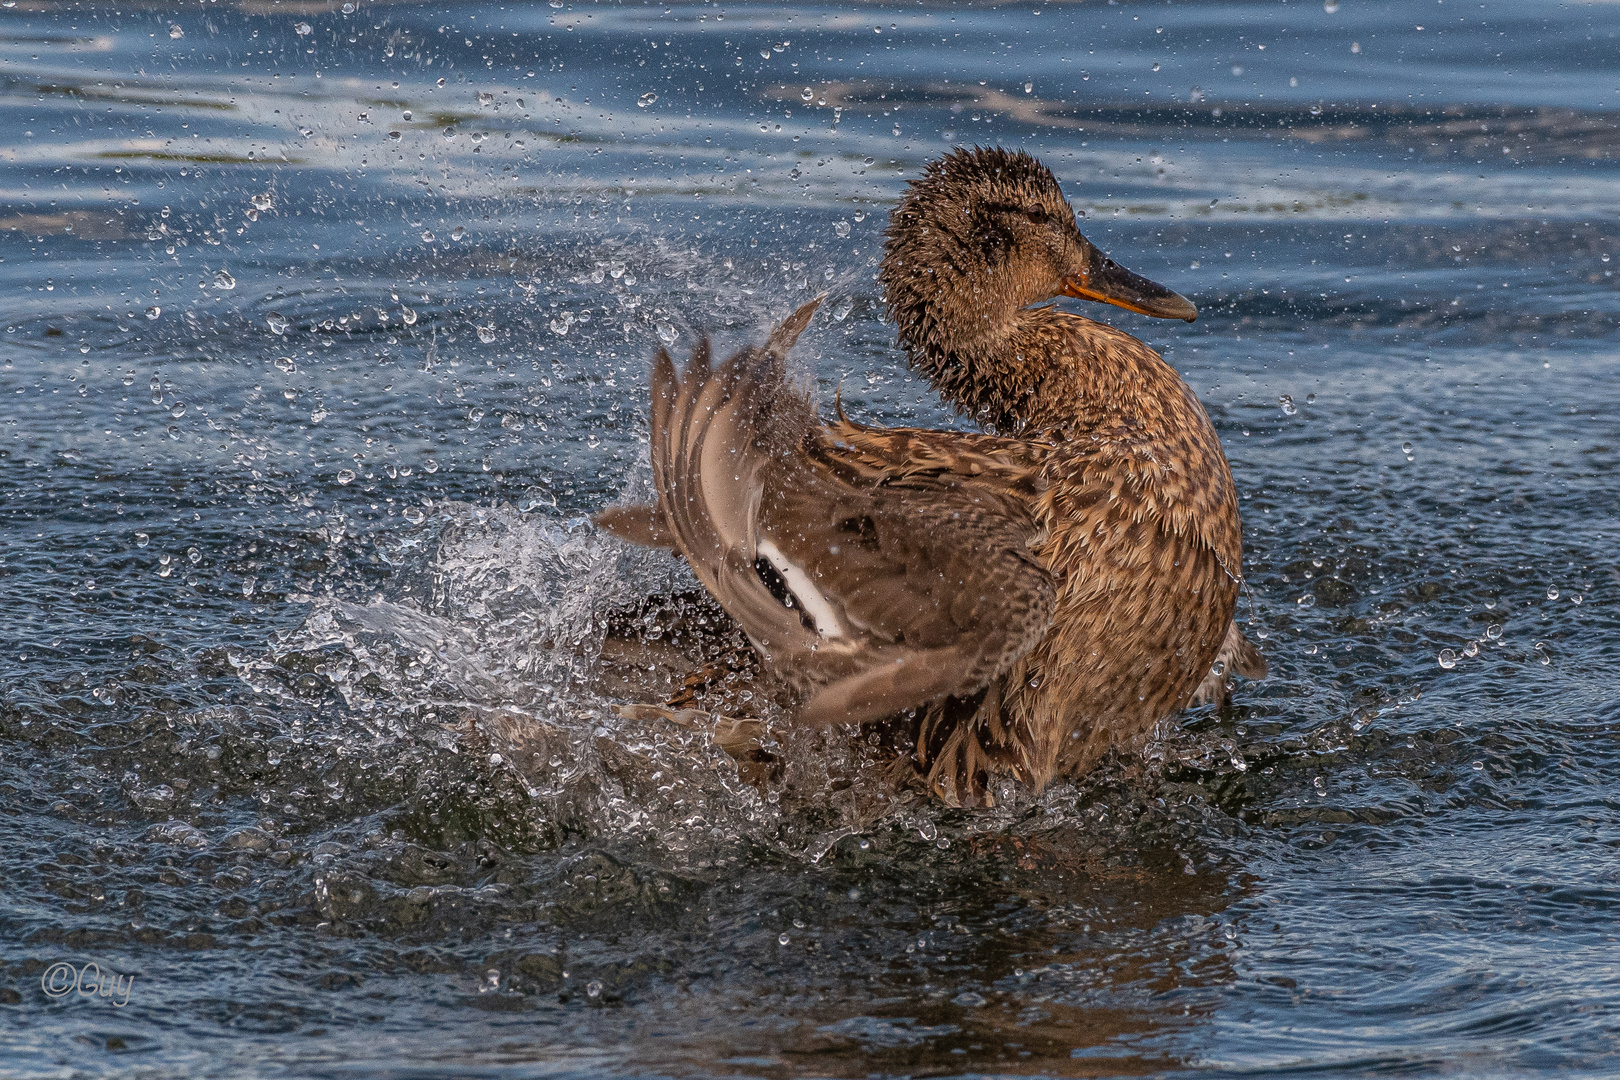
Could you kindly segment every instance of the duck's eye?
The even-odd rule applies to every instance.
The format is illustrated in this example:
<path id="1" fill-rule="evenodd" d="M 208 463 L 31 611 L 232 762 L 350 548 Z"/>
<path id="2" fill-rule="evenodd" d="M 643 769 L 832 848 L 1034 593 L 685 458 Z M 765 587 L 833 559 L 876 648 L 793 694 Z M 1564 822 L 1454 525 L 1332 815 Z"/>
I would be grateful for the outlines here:
<path id="1" fill-rule="evenodd" d="M 1030 222 L 1036 224 L 1041 224 L 1045 222 L 1048 216 L 1045 208 L 1038 204 L 1032 204 L 1025 208 L 1025 214 Z"/>

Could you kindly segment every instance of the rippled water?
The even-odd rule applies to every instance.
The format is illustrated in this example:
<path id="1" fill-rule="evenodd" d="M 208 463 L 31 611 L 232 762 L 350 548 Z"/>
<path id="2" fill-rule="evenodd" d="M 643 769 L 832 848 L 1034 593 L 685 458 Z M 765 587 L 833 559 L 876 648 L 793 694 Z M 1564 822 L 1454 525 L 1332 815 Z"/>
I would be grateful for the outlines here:
<path id="1" fill-rule="evenodd" d="M 1620 1067 L 1620 484 L 1620 8 L 1612 3 L 1449 2 L 809 5 L 419 6 L 240 3 L 115 8 L 21 0 L 0 16 L 0 567 L 0 1075 L 1176 1075 L 1184 1072 L 1610 1074 Z M 792 767 L 751 783 L 698 734 L 615 717 L 612 701 L 653 696 L 719 620 L 673 561 L 598 536 L 583 515 L 644 484 L 645 362 L 661 338 L 685 349 L 705 330 L 738 343 L 818 290 L 833 294 L 799 354 L 857 417 L 955 424 L 902 367 L 871 281 L 887 209 L 906 178 L 955 141 L 1025 146 L 1055 168 L 1098 244 L 1200 304 L 1192 327 L 1108 315 L 1165 350 L 1210 408 L 1243 491 L 1251 627 L 1273 668 L 1226 712 L 1189 712 L 1142 758 L 992 812 L 962 813 L 841 785 L 839 746 L 791 746 Z"/>

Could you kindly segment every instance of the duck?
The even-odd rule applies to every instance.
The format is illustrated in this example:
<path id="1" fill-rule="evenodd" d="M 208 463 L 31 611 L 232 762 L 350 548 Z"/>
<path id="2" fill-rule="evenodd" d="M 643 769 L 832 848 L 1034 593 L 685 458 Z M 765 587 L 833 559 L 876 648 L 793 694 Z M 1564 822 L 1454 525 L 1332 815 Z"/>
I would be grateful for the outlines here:
<path id="1" fill-rule="evenodd" d="M 827 420 L 789 373 L 788 354 L 822 301 L 810 300 L 776 326 L 763 342 L 717 362 L 704 339 L 681 371 L 662 348 L 652 362 L 650 436 L 654 504 L 611 507 L 595 517 L 602 529 L 629 540 L 676 551 L 753 646 L 758 677 L 782 692 L 788 725 L 884 731 L 912 776 L 948 806 L 988 807 L 1006 779 L 1035 790 L 1089 772 L 1112 750 L 1137 751 L 1159 723 L 1196 701 L 1224 703 L 1231 675 L 1264 678 L 1265 659 L 1234 622 L 1243 579 L 1238 490 L 1214 426 L 1193 390 L 1155 350 L 1127 332 L 1056 305 L 1057 298 L 1081 298 L 1157 318 L 1194 321 L 1198 309 L 1186 298 L 1122 267 L 1086 239 L 1054 173 L 1022 150 L 959 148 L 929 163 L 891 211 L 878 280 L 906 362 L 979 431 L 866 425 L 838 410 Z"/>

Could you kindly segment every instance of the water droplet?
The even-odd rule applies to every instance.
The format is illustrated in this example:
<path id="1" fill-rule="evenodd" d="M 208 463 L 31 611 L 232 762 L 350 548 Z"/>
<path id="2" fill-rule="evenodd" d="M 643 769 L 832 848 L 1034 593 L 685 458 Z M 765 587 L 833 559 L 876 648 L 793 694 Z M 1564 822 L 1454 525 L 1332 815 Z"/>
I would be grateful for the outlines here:
<path id="1" fill-rule="evenodd" d="M 184 31 L 182 27 L 177 24 L 171 24 L 169 27 L 169 38 L 177 40 L 184 37 Z"/>
<path id="2" fill-rule="evenodd" d="M 465 239 L 467 232 L 464 227 L 458 225 L 449 236 L 452 241 L 460 242 Z"/>
<path id="3" fill-rule="evenodd" d="M 1502 635 L 1502 627 L 1498 624 L 1492 624 L 1487 627 L 1486 634 L 1487 639 L 1494 641 L 1500 639 Z"/>
<path id="4" fill-rule="evenodd" d="M 402 512 L 402 517 L 413 525 L 420 525 L 425 519 L 425 512 L 419 508 L 413 507 L 407 507 Z"/>
<path id="5" fill-rule="evenodd" d="M 599 981 L 595 980 L 591 980 L 586 987 L 587 996 L 592 999 L 596 999 L 600 997 L 603 991 L 603 984 Z"/>
<path id="6" fill-rule="evenodd" d="M 196 546 L 188 547 L 187 556 L 188 560 L 194 565 L 200 562 L 202 557 L 200 550 Z"/>
<path id="7" fill-rule="evenodd" d="M 658 99 L 656 93 L 652 92 L 647 92 L 640 95 L 637 100 L 638 107 L 645 108 L 655 103 Z"/>
<path id="8" fill-rule="evenodd" d="M 673 345 L 677 338 L 677 331 L 670 323 L 662 322 L 656 325 L 655 329 L 658 339 L 666 346 Z"/>
<path id="9" fill-rule="evenodd" d="M 496 339 L 496 326 L 492 325 L 480 325 L 476 326 L 476 330 L 479 341 L 484 344 L 492 344 Z"/>
<path id="10" fill-rule="evenodd" d="M 469 420 L 475 425 L 480 422 L 486 414 L 483 408 L 474 406 L 470 409 L 468 413 Z"/>
<path id="11" fill-rule="evenodd" d="M 267 211 L 273 208 L 274 204 L 272 195 L 268 193 L 257 193 L 252 195 L 250 201 L 253 208 L 258 211 L 262 212 Z"/>
<path id="12" fill-rule="evenodd" d="M 149 535 L 145 532 L 139 531 L 134 534 L 135 543 L 138 548 L 143 548 L 147 547 L 150 541 Z"/>
<path id="13" fill-rule="evenodd" d="M 408 326 L 412 326 L 416 324 L 418 317 L 417 313 L 414 309 L 407 307 L 403 307 L 401 311 L 401 317 L 404 324 Z"/>
<path id="14" fill-rule="evenodd" d="M 162 314 L 162 307 L 155 305 L 145 308 L 145 315 L 148 320 L 157 320 Z"/>
<path id="15" fill-rule="evenodd" d="M 842 322 L 848 317 L 852 310 L 853 306 L 853 300 L 849 298 L 844 298 L 838 302 L 832 313 L 835 322 Z"/>
<path id="16" fill-rule="evenodd" d="M 1329 14 L 1335 14 L 1340 8 L 1339 0 L 1324 0 L 1324 11 Z"/>
<path id="17" fill-rule="evenodd" d="M 1560 591 L 1556 585 L 1549 585 L 1546 592 L 1546 595 L 1549 600 L 1555 600 L 1560 596 Z"/>
<path id="18" fill-rule="evenodd" d="M 801 100 L 805 102 L 809 102 L 813 100 L 814 96 L 813 88 L 805 87 L 801 92 Z"/>
<path id="19" fill-rule="evenodd" d="M 863 165 L 868 166 L 874 164 L 875 159 L 871 157 L 867 157 L 863 159 Z"/>
<path id="20" fill-rule="evenodd" d="M 849 237 L 851 231 L 851 224 L 846 220 L 840 220 L 834 224 L 835 235 L 840 239 Z"/>
<path id="21" fill-rule="evenodd" d="M 1291 416 L 1297 414 L 1298 410 L 1291 396 L 1286 394 L 1279 397 L 1279 404 L 1284 414 Z"/>
<path id="22" fill-rule="evenodd" d="M 1471 658 L 1477 656 L 1480 647 L 1476 641 L 1471 641 L 1464 645 L 1462 651 L 1464 655 Z"/>
<path id="23" fill-rule="evenodd" d="M 186 407 L 184 403 L 176 402 L 170 409 L 171 416 L 175 418 L 180 418 L 186 413 Z"/>
<path id="24" fill-rule="evenodd" d="M 286 374 L 293 374 L 296 370 L 296 364 L 293 358 L 289 356 L 282 356 L 273 359 L 273 366 L 278 370 Z"/>
<path id="25" fill-rule="evenodd" d="M 855 221 L 858 222 L 864 221 L 867 215 L 865 209 L 857 209 L 852 215 Z"/>
<path id="26" fill-rule="evenodd" d="M 392 130 L 388 132 L 388 137 L 390 140 L 397 141 L 402 138 L 402 133 L 397 130 Z"/>
<path id="27" fill-rule="evenodd" d="M 1437 656 L 1437 663 L 1444 669 L 1449 670 L 1455 668 L 1457 663 L 1457 657 L 1454 651 L 1450 649 L 1442 649 Z"/>
<path id="28" fill-rule="evenodd" d="M 329 415 L 323 405 L 317 404 L 312 410 L 310 414 L 310 422 L 313 424 L 319 424 Z"/>
<path id="29" fill-rule="evenodd" d="M 1483 771 L 1484 767 L 1484 763 L 1480 760 L 1471 761 L 1471 768 L 1475 771 Z"/>
<path id="30" fill-rule="evenodd" d="M 1316 602 L 1316 597 L 1311 593 L 1307 593 L 1297 598 L 1296 602 L 1299 607 L 1304 608 L 1310 608 L 1315 606 Z"/>
<path id="31" fill-rule="evenodd" d="M 1402 443 L 1401 448 L 1403 453 L 1409 456 L 1413 455 L 1413 444 L 1408 441 Z"/>
<path id="32" fill-rule="evenodd" d="M 214 287 L 224 290 L 233 290 L 236 286 L 236 282 L 234 278 L 226 269 L 222 268 L 216 272 L 213 278 Z"/>
<path id="33" fill-rule="evenodd" d="M 272 311 L 266 314 L 266 322 L 273 333 L 279 335 L 287 333 L 291 326 L 291 321 L 278 312 Z"/>
<path id="34" fill-rule="evenodd" d="M 421 234 L 421 240 L 430 243 L 436 239 L 435 234 L 430 230 L 424 230 Z"/>
<path id="35" fill-rule="evenodd" d="M 952 998 L 952 1003 L 965 1008 L 978 1008 L 984 1006 L 988 1000 L 974 991 L 966 991 Z"/>
<path id="36" fill-rule="evenodd" d="M 784 932 L 779 934 L 778 939 L 779 945 L 785 946 L 790 943 L 790 936 Z"/>
<path id="37" fill-rule="evenodd" d="M 352 482 L 356 479 L 356 473 L 350 469 L 345 468 L 339 470 L 336 475 L 337 482 L 341 485 L 346 485 Z"/>
<path id="38" fill-rule="evenodd" d="M 1572 603 L 1578 605 L 1582 603 L 1583 599 L 1581 594 L 1570 594 L 1569 599 Z"/>
<path id="39" fill-rule="evenodd" d="M 1161 64 L 1158 62 L 1154 62 L 1151 67 L 1151 71 L 1157 72 L 1161 70 Z"/>
<path id="40" fill-rule="evenodd" d="M 252 596 L 256 588 L 257 580 L 256 576 L 249 575 L 243 579 L 241 586 L 241 592 L 244 597 L 248 597 Z"/>

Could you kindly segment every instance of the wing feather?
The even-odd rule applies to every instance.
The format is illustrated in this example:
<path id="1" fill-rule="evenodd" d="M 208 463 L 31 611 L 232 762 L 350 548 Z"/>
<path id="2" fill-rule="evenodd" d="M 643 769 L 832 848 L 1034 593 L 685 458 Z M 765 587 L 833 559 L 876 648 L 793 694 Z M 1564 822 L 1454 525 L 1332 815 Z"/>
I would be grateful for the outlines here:
<path id="1" fill-rule="evenodd" d="M 632 522 L 654 521 L 688 559 L 696 575 L 754 642 L 767 668 L 802 693 L 801 723 L 841 723 L 877 719 L 949 694 L 975 693 L 1001 675 L 1046 633 L 1055 605 L 1055 583 L 1031 550 L 1041 535 L 1027 498 L 1007 486 L 986 485 L 939 468 L 906 474 L 852 466 L 825 453 L 838 434 L 821 424 L 805 394 L 787 385 L 786 356 L 820 301 L 803 306 L 773 331 L 764 346 L 745 350 L 714 367 L 705 342 L 681 374 L 662 350 L 653 367 L 652 458 L 658 505 Z"/>

